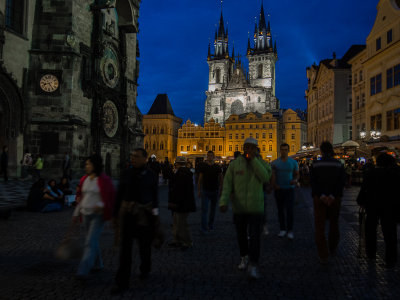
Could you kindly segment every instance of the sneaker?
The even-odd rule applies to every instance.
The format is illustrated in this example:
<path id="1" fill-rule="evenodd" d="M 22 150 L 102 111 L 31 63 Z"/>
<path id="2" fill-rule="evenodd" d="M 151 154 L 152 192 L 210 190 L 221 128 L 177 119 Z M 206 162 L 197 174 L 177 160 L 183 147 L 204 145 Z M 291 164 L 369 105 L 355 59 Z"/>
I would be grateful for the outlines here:
<path id="1" fill-rule="evenodd" d="M 278 237 L 284 237 L 285 236 L 287 232 L 285 230 L 281 230 L 278 235 Z"/>
<path id="2" fill-rule="evenodd" d="M 255 266 L 250 266 L 248 270 L 248 274 L 250 279 L 254 279 L 255 280 L 260 278 L 260 273 L 259 275 L 258 268 Z"/>
<path id="3" fill-rule="evenodd" d="M 265 226 L 264 224 L 263 229 L 263 233 L 264 235 L 268 235 L 269 233 L 269 231 L 266 224 Z"/>
<path id="4" fill-rule="evenodd" d="M 248 256 L 243 256 L 245 257 L 241 257 L 241 261 L 239 265 L 238 264 L 238 269 L 242 271 L 247 269 L 248 263 L 249 259 L 248 261 Z"/>
<path id="5" fill-rule="evenodd" d="M 293 232 L 289 231 L 291 232 L 288 232 L 287 236 L 289 240 L 293 240 L 294 239 L 294 235 Z"/>

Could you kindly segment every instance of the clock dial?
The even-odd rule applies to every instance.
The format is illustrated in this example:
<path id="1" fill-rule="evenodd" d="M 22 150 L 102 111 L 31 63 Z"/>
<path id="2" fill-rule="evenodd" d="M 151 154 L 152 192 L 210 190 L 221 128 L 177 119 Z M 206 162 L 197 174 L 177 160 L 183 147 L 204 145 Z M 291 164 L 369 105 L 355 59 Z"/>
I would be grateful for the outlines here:
<path id="1" fill-rule="evenodd" d="M 39 82 L 40 86 L 40 88 L 44 91 L 48 93 L 52 93 L 56 91 L 59 87 L 59 81 L 57 77 L 55 75 L 51 74 L 46 74 L 42 76 Z"/>
<path id="2" fill-rule="evenodd" d="M 103 106 L 103 125 L 104 131 L 107 136 L 111 138 L 114 137 L 118 129 L 118 110 L 114 103 L 111 101 L 106 101 Z"/>
<path id="3" fill-rule="evenodd" d="M 116 87 L 118 83 L 120 75 L 118 74 L 120 73 L 119 62 L 117 56 L 115 52 L 111 47 L 107 46 L 103 52 L 103 56 L 100 63 L 101 65 L 101 73 L 104 83 L 108 86 L 112 88 Z"/>

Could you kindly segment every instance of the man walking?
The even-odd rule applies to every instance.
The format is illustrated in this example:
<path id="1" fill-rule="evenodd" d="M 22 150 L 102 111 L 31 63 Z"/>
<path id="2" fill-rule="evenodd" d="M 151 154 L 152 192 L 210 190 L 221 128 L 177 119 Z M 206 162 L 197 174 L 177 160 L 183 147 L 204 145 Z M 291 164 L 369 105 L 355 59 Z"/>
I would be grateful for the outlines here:
<path id="1" fill-rule="evenodd" d="M 251 279 L 259 279 L 258 264 L 260 253 L 260 246 L 261 230 L 263 222 L 264 210 L 264 200 L 263 185 L 269 181 L 271 174 L 271 170 L 269 166 L 263 163 L 261 159 L 257 157 L 257 140 L 253 138 L 246 138 L 244 145 L 244 155 L 231 162 L 225 175 L 222 193 L 220 201 L 220 208 L 221 212 L 226 212 L 228 204 L 231 199 L 238 242 L 240 251 L 241 261 L 238 267 L 241 270 L 246 270 L 249 264 L 248 272 Z"/>
<path id="2" fill-rule="evenodd" d="M 175 164 L 176 168 L 169 181 L 168 207 L 173 213 L 173 240 L 169 245 L 169 246 L 185 250 L 193 246 L 193 244 L 187 220 L 189 213 L 194 212 L 196 209 L 194 194 L 193 174 L 188 167 L 186 167 L 187 162 L 185 157 L 181 156 L 177 156 Z"/>
<path id="3" fill-rule="evenodd" d="M 114 219 L 119 230 L 120 234 L 120 247 L 119 266 L 116 277 L 116 285 L 112 288 L 111 293 L 116 294 L 121 293 L 129 288 L 132 260 L 132 246 L 134 238 L 138 241 L 139 251 L 141 262 L 140 269 L 141 273 L 140 278 L 145 280 L 148 276 L 151 268 L 151 245 L 154 235 L 154 229 L 158 220 L 158 176 L 152 171 L 146 167 L 147 155 L 146 149 L 138 148 L 131 153 L 132 168 L 126 170 L 120 180 L 120 185 L 117 194 L 114 212 Z"/>
<path id="4" fill-rule="evenodd" d="M 221 190 L 220 190 L 222 182 L 222 171 L 219 165 L 215 164 L 215 156 L 213 151 L 208 151 L 206 161 L 202 165 L 199 171 L 198 190 L 198 195 L 201 199 L 201 233 L 206 234 L 209 230 L 213 230 L 214 221 L 217 202 L 218 196 Z M 208 215 L 209 207 L 210 207 L 209 217 Z"/>
<path id="5" fill-rule="evenodd" d="M 291 240 L 294 240 L 293 227 L 293 219 L 294 197 L 294 189 L 299 176 L 299 170 L 298 163 L 293 159 L 288 157 L 289 149 L 289 144 L 283 143 L 280 147 L 280 158 L 272 162 L 272 176 L 271 183 L 275 191 L 275 197 L 277 205 L 280 228 L 279 237 L 284 237 L 287 233 L 287 237 Z"/>
<path id="6" fill-rule="evenodd" d="M 345 183 L 345 175 L 344 166 L 337 160 L 333 158 L 334 153 L 332 144 L 326 141 L 321 144 L 320 149 L 322 156 L 321 160 L 314 161 L 311 167 L 311 184 L 314 207 L 315 233 L 315 239 L 321 264 L 327 263 L 329 253 L 335 255 L 339 240 L 339 227 L 338 222 L 342 196 Z M 327 217 L 329 222 L 329 231 L 328 246 L 325 236 L 325 225 Z"/>
<path id="7" fill-rule="evenodd" d="M 4 182 L 7 182 L 8 180 L 8 148 L 7 146 L 3 146 L 3 151 L 1 155 L 1 164 L 0 168 L 4 178 Z"/>

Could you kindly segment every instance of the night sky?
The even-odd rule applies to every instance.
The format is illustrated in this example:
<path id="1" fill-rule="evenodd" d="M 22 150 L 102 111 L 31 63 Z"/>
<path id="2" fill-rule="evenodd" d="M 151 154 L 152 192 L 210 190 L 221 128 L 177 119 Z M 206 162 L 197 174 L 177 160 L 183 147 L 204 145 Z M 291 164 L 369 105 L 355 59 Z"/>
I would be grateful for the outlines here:
<path id="1" fill-rule="evenodd" d="M 171 102 L 175 114 L 185 120 L 190 119 L 194 122 L 203 124 L 205 93 L 208 87 L 208 75 L 207 52 L 209 40 L 213 43 L 215 29 L 220 17 L 221 7 L 221 0 L 175 0 L 171 1 L 161 0 L 144 0 L 141 5 L 139 23 L 140 66 L 138 106 L 143 114 L 147 113 L 158 93 L 167 93 Z M 338 0 L 332 1 L 310 0 L 305 1 L 285 0 L 274 1 L 264 0 L 265 16 L 270 15 L 272 37 L 277 42 L 278 60 L 276 67 L 276 95 L 280 102 L 281 108 L 299 108 L 306 109 L 305 90 L 307 86 L 306 67 L 325 58 L 331 58 L 334 50 L 338 58 L 342 57 L 352 44 L 365 44 L 366 38 L 375 22 L 377 0 Z M 260 14 L 261 0 L 223 0 L 223 13 L 225 24 L 228 22 L 230 54 L 234 42 L 235 54 L 244 55 L 242 60 L 247 65 L 246 55 L 248 32 L 253 36 L 255 19 Z"/>

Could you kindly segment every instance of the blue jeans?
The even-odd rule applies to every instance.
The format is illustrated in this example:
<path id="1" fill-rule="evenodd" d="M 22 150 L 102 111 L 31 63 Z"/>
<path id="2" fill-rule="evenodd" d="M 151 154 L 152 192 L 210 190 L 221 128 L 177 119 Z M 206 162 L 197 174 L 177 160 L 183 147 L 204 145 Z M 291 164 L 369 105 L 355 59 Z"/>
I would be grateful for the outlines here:
<path id="1" fill-rule="evenodd" d="M 84 215 L 84 223 L 87 233 L 84 248 L 84 252 L 81 260 L 79 265 L 77 275 L 86 275 L 94 268 L 99 269 L 103 268 L 103 264 L 99 244 L 99 240 L 104 226 L 104 222 L 102 214 L 93 214 L 89 215 Z"/>
<path id="2" fill-rule="evenodd" d="M 209 229 L 213 229 L 213 225 L 215 216 L 216 208 L 218 197 L 218 190 L 204 190 L 202 191 L 201 208 L 201 228 L 203 231 L 207 231 Z M 208 216 L 209 206 L 210 204 L 210 208 L 209 217 Z"/>
<path id="3" fill-rule="evenodd" d="M 287 231 L 293 231 L 293 218 L 294 196 L 294 188 L 289 189 L 279 189 L 275 191 L 275 196 L 277 205 L 278 213 L 278 217 L 280 226 L 280 230 Z"/>

